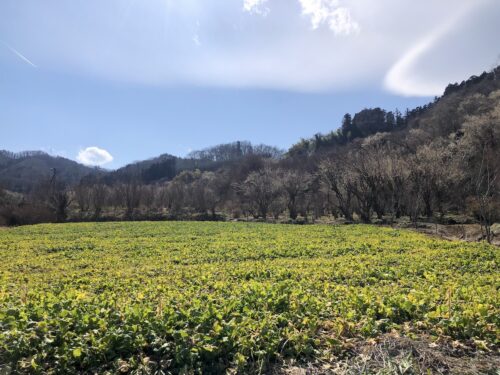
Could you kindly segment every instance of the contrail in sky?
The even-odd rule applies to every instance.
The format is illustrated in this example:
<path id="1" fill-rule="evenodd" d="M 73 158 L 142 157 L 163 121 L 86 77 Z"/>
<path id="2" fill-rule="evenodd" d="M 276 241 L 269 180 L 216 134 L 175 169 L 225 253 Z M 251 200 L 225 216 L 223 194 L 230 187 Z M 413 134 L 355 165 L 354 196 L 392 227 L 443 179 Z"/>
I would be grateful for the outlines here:
<path id="1" fill-rule="evenodd" d="M 476 0 L 476 2 L 471 2 L 460 8 L 448 20 L 442 21 L 440 25 L 411 48 L 391 67 L 385 78 L 385 87 L 394 92 L 409 96 L 415 95 L 420 96 L 432 96 L 441 95 L 443 90 L 442 84 L 434 82 L 420 82 L 413 80 L 412 68 L 419 58 L 429 50 L 444 36 L 448 33 L 468 14 L 474 9 L 489 1 L 485 0 L 480 1 Z"/>
<path id="2" fill-rule="evenodd" d="M 3 41 L 1 41 L 8 49 L 22 60 L 28 64 L 35 68 L 38 68 L 38 66 L 31 61 L 26 57 L 14 48 L 10 46 L 10 45 Z"/>

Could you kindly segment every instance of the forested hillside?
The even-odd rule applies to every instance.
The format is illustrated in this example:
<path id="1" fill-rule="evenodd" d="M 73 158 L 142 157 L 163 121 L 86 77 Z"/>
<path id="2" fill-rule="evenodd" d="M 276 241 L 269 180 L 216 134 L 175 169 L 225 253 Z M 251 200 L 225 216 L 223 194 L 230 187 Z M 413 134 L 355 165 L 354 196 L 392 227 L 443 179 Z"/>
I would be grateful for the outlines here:
<path id="1" fill-rule="evenodd" d="M 4 199 L 3 221 L 11 224 L 33 222 L 30 211 L 45 212 L 43 220 L 160 219 L 208 218 L 213 219 L 243 218 L 309 220 L 329 215 L 346 221 L 381 222 L 393 221 L 405 216 L 415 223 L 420 219 L 442 222 L 447 214 L 459 214 L 481 223 L 485 239 L 492 240 L 491 225 L 499 219 L 500 149 L 500 67 L 458 84 L 449 85 L 444 95 L 425 106 L 405 111 L 387 111 L 379 108 L 365 109 L 353 115 L 346 114 L 339 129 L 325 135 L 318 134 L 310 139 L 302 140 L 285 153 L 273 147 L 242 142 L 221 145 L 194 152 L 184 159 L 166 154 L 147 161 L 135 163 L 113 172 L 97 174 L 90 169 L 58 157 L 49 165 L 47 156 L 39 155 L 35 158 L 46 161 L 42 168 L 32 162 L 29 168 L 39 173 L 37 194 L 25 194 L 21 202 Z M 30 191 L 27 187 L 11 182 L 5 188 L 22 192 Z M 22 158 L 15 163 L 4 157 L 8 168 L 33 158 Z M 56 179 L 48 180 L 50 168 L 57 168 Z M 55 161 L 74 167 L 65 170 L 55 165 Z"/>
<path id="2" fill-rule="evenodd" d="M 387 111 L 380 108 L 364 109 L 353 115 L 346 113 L 339 128 L 325 135 L 317 134 L 312 138 L 302 140 L 289 149 L 289 155 L 293 156 L 328 151 L 378 133 L 397 133 L 399 137 L 407 137 L 409 132 L 413 129 L 419 129 L 433 137 L 444 137 L 460 129 L 466 120 L 466 116 L 477 115 L 490 110 L 499 104 L 498 98 L 493 98 L 487 103 L 487 97 L 500 89 L 500 66 L 488 73 L 484 73 L 479 76 L 474 76 L 463 82 L 448 85 L 443 96 L 435 99 L 432 103 L 412 109 L 406 109 L 404 115 L 398 108 L 394 111 Z"/>
<path id="3" fill-rule="evenodd" d="M 165 154 L 143 161 L 136 162 L 125 166 L 107 174 L 104 180 L 107 184 L 112 184 L 116 182 L 125 182 L 134 180 L 140 183 L 148 184 L 169 181 L 184 171 L 192 171 L 196 170 L 207 171 L 215 171 L 225 166 L 238 162 L 242 159 L 251 155 L 266 158 L 280 158 L 285 152 L 275 147 L 261 144 L 259 145 L 253 145 L 249 142 L 245 141 L 237 141 L 232 143 L 223 144 L 196 151 L 192 151 L 186 158 L 177 157 L 169 154 Z"/>
<path id="4" fill-rule="evenodd" d="M 72 185 L 79 183 L 82 178 L 90 174 L 99 173 L 96 169 L 84 166 L 74 161 L 61 157 L 55 157 L 40 151 L 31 151 L 16 153 L 0 150 L 0 186 L 11 191 L 26 193 L 32 192 L 35 187 L 41 180 L 50 178 L 56 168 L 58 176 L 65 184 Z"/>

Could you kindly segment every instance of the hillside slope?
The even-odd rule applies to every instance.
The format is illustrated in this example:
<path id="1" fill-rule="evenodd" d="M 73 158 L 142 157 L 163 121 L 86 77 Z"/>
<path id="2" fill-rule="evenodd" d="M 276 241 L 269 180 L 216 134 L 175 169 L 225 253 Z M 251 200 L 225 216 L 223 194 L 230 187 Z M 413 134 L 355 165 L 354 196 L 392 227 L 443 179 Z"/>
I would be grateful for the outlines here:
<path id="1" fill-rule="evenodd" d="M 392 134 L 394 138 L 404 139 L 413 129 L 420 129 L 428 138 L 445 137 L 460 130 L 468 116 L 476 116 L 490 111 L 494 108 L 500 107 L 500 95 L 495 95 L 500 89 L 500 66 L 489 72 L 485 72 L 478 76 L 472 76 L 468 80 L 448 85 L 443 95 L 430 103 L 410 110 L 406 110 L 404 114 L 397 110 L 393 112 L 378 108 L 366 108 L 353 115 L 346 113 L 340 127 L 327 134 L 317 134 L 311 138 L 301 140 L 290 148 L 287 156 L 313 155 L 312 154 L 329 152 L 335 149 L 357 143 L 361 140 L 379 133 Z"/>
<path id="2" fill-rule="evenodd" d="M 470 116 L 476 116 L 500 107 L 500 79 L 500 66 L 490 72 L 472 77 L 460 83 L 450 84 L 446 89 L 443 96 L 426 105 L 410 110 L 406 110 L 404 114 L 398 110 L 393 112 L 378 108 L 366 108 L 353 115 L 346 114 L 340 128 L 327 134 L 317 134 L 309 139 L 303 139 L 291 147 L 284 156 L 291 158 L 327 153 L 343 148 L 355 147 L 365 139 L 378 134 L 395 142 L 404 142 L 409 145 L 422 144 L 438 138 L 446 138 L 455 135 L 459 137 L 462 126 Z M 186 159 L 167 154 L 130 164 L 111 172 L 91 168 L 65 158 L 51 156 L 42 152 L 13 153 L 6 151 L 0 151 L 0 187 L 17 192 L 30 192 L 40 180 L 49 177 L 55 167 L 61 181 L 70 185 L 78 183 L 83 177 L 97 174 L 102 177 L 107 184 L 135 180 L 147 184 L 171 180 L 183 171 L 198 169 L 205 171 L 214 171 L 240 162 L 241 158 L 250 154 L 277 159 L 283 156 L 281 150 L 274 147 L 263 145 L 252 145 L 248 142 L 237 142 L 219 145 L 191 153 Z"/>
<path id="3" fill-rule="evenodd" d="M 99 173 L 97 169 L 85 166 L 74 161 L 61 157 L 52 156 L 46 153 L 38 151 L 17 153 L 14 153 L 2 150 L 0 153 L 0 186 L 8 190 L 26 193 L 33 190 L 41 180 L 48 178 L 52 175 L 54 169 L 56 170 L 59 181 L 69 185 L 77 183 L 85 176 L 90 174 Z"/>

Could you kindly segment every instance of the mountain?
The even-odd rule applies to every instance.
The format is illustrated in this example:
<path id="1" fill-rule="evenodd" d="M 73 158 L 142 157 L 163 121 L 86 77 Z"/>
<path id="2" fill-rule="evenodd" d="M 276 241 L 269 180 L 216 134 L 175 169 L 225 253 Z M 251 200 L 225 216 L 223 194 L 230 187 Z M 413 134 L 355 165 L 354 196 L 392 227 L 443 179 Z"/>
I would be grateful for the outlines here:
<path id="1" fill-rule="evenodd" d="M 472 76 L 468 80 L 453 84 L 448 85 L 442 97 L 436 99 L 435 102 L 428 106 L 425 110 L 421 109 L 414 114 L 408 117 L 408 129 L 419 129 L 428 133 L 434 137 L 447 136 L 458 131 L 461 127 L 468 117 L 480 115 L 500 106 L 500 97 L 497 95 L 500 89 L 500 66 L 489 72 L 485 72 L 479 76 Z"/>
<path id="2" fill-rule="evenodd" d="M 352 144 L 379 133 L 389 134 L 402 138 L 410 132 L 418 129 L 429 137 L 445 137 L 458 131 L 468 116 L 472 116 L 487 112 L 491 106 L 500 106 L 500 97 L 493 95 L 500 90 L 500 65 L 490 72 L 485 72 L 478 76 L 473 76 L 462 82 L 448 85 L 442 97 L 436 97 L 433 102 L 408 110 L 403 114 L 398 110 L 392 111 L 387 111 L 380 108 L 365 108 L 353 116 L 348 113 L 344 116 L 341 126 L 337 129 L 327 134 L 319 133 L 308 139 L 303 139 L 289 149 L 287 156 L 297 156 L 328 152 L 334 149 Z"/>
<path id="3" fill-rule="evenodd" d="M 225 165 L 237 162 L 242 157 L 252 154 L 267 157 L 279 157 L 283 152 L 275 147 L 264 145 L 252 145 L 248 142 L 239 141 L 231 143 L 219 145 L 199 151 L 194 151 L 186 158 L 181 158 L 168 154 L 164 154 L 147 160 L 134 162 L 116 170 L 110 171 L 89 167 L 59 156 L 52 156 L 42 151 L 28 151 L 16 153 L 0 150 L 0 187 L 14 192 L 29 193 L 44 179 L 50 178 L 55 168 L 58 180 L 67 185 L 74 185 L 83 180 L 94 181 L 97 177 L 108 184 L 133 180 L 147 184 L 171 180 L 182 171 L 199 169 L 203 171 L 213 171 Z"/>
<path id="4" fill-rule="evenodd" d="M 104 172 L 95 168 L 88 167 L 71 160 L 57 156 L 52 156 L 46 153 L 39 151 L 30 151 L 15 153 L 3 150 L 0 150 L 0 186 L 10 191 L 27 193 L 33 190 L 41 180 L 51 177 L 55 168 L 59 182 L 69 185 L 78 183 L 83 177 Z"/>
<path id="5" fill-rule="evenodd" d="M 317 134 L 309 139 L 303 139 L 291 147 L 286 154 L 275 147 L 264 145 L 253 145 L 249 142 L 241 141 L 219 145 L 193 152 L 186 158 L 180 158 L 166 153 L 147 160 L 135 162 L 113 171 L 106 171 L 88 167 L 62 157 L 55 157 L 39 151 L 16 153 L 0 150 L 0 186 L 11 191 L 25 193 L 31 191 L 41 179 L 50 177 L 54 168 L 60 181 L 69 185 L 76 184 L 86 177 L 91 178 L 98 177 L 108 184 L 133 180 L 147 184 L 171 180 L 182 171 L 199 169 L 203 171 L 214 171 L 222 167 L 238 163 L 245 157 L 253 155 L 274 159 L 302 157 L 330 152 L 338 148 L 351 147 L 375 135 L 382 139 L 391 138 L 393 142 L 405 142 L 409 148 L 411 142 L 423 144 L 439 137 L 445 138 L 455 134 L 459 137 L 462 126 L 468 117 L 490 112 L 492 108 L 500 108 L 500 66 L 491 71 L 448 86 L 443 95 L 430 103 L 402 113 L 398 110 L 389 111 L 379 108 L 366 108 L 353 115 L 346 114 L 340 127 L 327 134 Z"/>
<path id="6" fill-rule="evenodd" d="M 139 181 L 146 184 L 171 180 L 177 175 L 182 172 L 198 169 L 202 171 L 214 171 L 222 167 L 238 162 L 244 157 L 251 155 L 256 155 L 269 158 L 278 158 L 282 156 L 284 152 L 275 147 L 261 144 L 259 145 L 253 145 L 247 141 L 238 141 L 230 143 L 222 144 L 191 152 L 186 158 L 181 158 L 168 154 L 163 154 L 157 157 L 142 161 L 135 162 L 118 169 L 104 176 L 104 180 L 108 183 L 128 181 L 132 179 Z"/>

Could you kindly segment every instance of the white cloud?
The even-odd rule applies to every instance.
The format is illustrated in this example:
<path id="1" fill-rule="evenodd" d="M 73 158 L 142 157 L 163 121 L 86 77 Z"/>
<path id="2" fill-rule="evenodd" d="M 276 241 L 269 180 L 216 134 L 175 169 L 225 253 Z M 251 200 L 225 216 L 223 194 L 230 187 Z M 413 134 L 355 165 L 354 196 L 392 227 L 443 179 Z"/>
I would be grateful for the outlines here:
<path id="1" fill-rule="evenodd" d="M 359 32 L 360 28 L 358 23 L 352 19 L 350 11 L 348 8 L 340 6 L 340 2 L 337 0 L 299 0 L 302 7 L 302 14 L 310 17 L 313 29 L 316 29 L 326 23 L 332 31 L 336 34 L 350 35 L 348 34 Z"/>
<path id="2" fill-rule="evenodd" d="M 243 9 L 248 12 L 254 14 L 259 14 L 263 16 L 267 16 L 270 11 L 270 9 L 264 4 L 266 4 L 268 0 L 244 0 Z"/>
<path id="3" fill-rule="evenodd" d="M 185 1 L 163 0 L 138 1 L 132 0 L 89 0 L 76 2 L 55 0 L 35 1 L 1 0 L 0 5 L 0 35 L 10 35 L 8 42 L 41 67 L 65 74 L 130 84 L 178 87 L 182 86 L 265 89 L 299 91 L 334 91 L 385 88 L 398 94 L 425 95 L 443 90 L 446 84 L 490 68 L 500 52 L 493 47 L 500 32 L 500 0 L 428 0 L 412 1 L 390 0 L 193 0 Z M 465 6 L 474 9 L 458 22 L 453 21 L 455 11 Z M 13 52 L 0 48 L 2 63 L 19 63 L 14 59 L 2 59 Z M 267 14 L 266 18 L 245 15 Z M 450 24 L 443 33 L 439 27 Z"/>
<path id="4" fill-rule="evenodd" d="M 435 28 L 428 33 L 416 43 L 407 50 L 393 65 L 386 74 L 384 81 L 384 85 L 389 91 L 407 96 L 438 96 L 443 93 L 444 85 L 450 82 L 446 79 L 433 79 L 425 76 L 425 69 L 420 75 L 418 72 L 418 65 L 421 60 L 434 49 L 445 36 L 455 29 L 456 25 L 461 22 L 464 17 L 471 14 L 476 7 L 484 4 L 484 0 L 475 0 L 477 2 L 471 3 L 458 4 L 448 18 L 444 20 Z M 466 75 L 461 78 L 467 78 Z"/>
<path id="5" fill-rule="evenodd" d="M 390 91 L 407 96 L 434 96 L 441 95 L 443 87 L 439 82 L 433 81 L 421 80 L 416 73 L 412 71 L 419 58 L 436 42 L 439 33 L 432 33 L 413 46 L 391 67 L 386 76 L 384 82 L 385 87 Z"/>
<path id="6" fill-rule="evenodd" d="M 87 165 L 96 166 L 101 166 L 109 163 L 113 161 L 113 156 L 107 151 L 103 149 L 94 146 L 92 147 L 88 147 L 80 151 L 77 156 L 77 160 L 83 164 Z"/>
<path id="7" fill-rule="evenodd" d="M 192 38 L 193 43 L 198 47 L 200 47 L 202 44 L 200 38 L 200 23 L 198 19 L 196 22 L 195 30 L 194 34 Z"/>
<path id="8" fill-rule="evenodd" d="M 199 46 L 203 45 L 202 44 L 200 40 L 200 38 L 198 34 L 194 34 L 192 38 L 194 44 L 199 47 Z"/>

